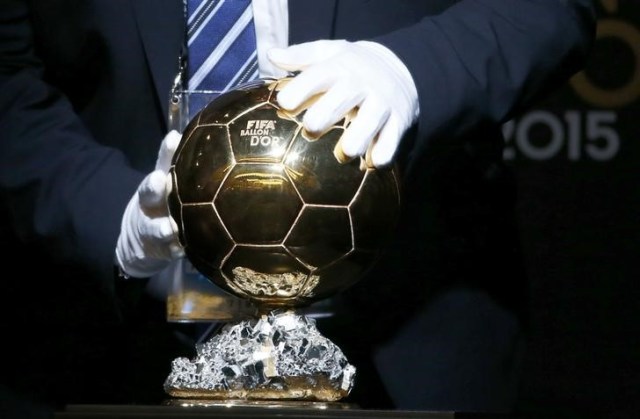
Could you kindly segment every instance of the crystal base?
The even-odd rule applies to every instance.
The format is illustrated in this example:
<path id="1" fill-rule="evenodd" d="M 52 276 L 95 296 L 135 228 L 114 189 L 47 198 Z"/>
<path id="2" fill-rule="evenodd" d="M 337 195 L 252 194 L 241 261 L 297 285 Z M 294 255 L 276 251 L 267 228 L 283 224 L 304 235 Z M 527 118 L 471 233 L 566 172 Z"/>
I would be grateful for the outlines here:
<path id="1" fill-rule="evenodd" d="M 255 319 L 226 324 L 221 331 L 204 343 L 196 345 L 196 355 L 192 360 L 182 357 L 172 361 L 172 371 L 165 381 L 164 389 L 170 396 L 185 399 L 257 400 L 310 400 L 330 402 L 346 397 L 352 389 L 356 370 L 347 360 L 340 348 L 319 332 L 313 319 L 290 310 L 274 310 Z"/>

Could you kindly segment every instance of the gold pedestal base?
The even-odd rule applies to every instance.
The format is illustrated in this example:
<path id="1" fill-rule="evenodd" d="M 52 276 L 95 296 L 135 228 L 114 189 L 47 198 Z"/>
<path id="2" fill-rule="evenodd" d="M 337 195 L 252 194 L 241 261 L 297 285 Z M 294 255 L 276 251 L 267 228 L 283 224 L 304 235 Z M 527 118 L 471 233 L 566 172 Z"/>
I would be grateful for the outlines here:
<path id="1" fill-rule="evenodd" d="M 165 401 L 163 404 L 167 406 L 173 406 L 189 408 L 194 407 L 205 407 L 246 408 L 287 409 L 342 410 L 351 409 L 359 409 L 358 405 L 340 402 L 327 402 L 303 400 L 257 400 L 235 399 L 213 399 L 173 398 Z"/>
<path id="2" fill-rule="evenodd" d="M 330 402 L 340 400 L 348 395 L 348 391 L 336 387 L 335 383 L 324 376 L 316 376 L 314 377 L 282 377 L 283 384 L 281 388 L 266 387 L 246 388 L 230 390 L 187 389 L 166 387 L 165 390 L 170 396 L 184 399 L 229 400 L 257 401 L 266 400 L 272 401 L 277 400 L 306 401 L 310 400 L 325 401 Z"/>

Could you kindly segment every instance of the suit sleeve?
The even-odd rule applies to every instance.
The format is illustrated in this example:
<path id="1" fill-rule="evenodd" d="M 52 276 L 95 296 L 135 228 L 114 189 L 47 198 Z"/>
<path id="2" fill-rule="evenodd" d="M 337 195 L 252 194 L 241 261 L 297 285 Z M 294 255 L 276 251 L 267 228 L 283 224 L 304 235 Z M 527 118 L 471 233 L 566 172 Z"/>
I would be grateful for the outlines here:
<path id="1" fill-rule="evenodd" d="M 0 24 L 0 193 L 10 219 L 1 221 L 12 224 L 12 229 L 22 242 L 30 246 L 47 251 L 59 264 L 79 264 L 90 271 L 98 273 L 104 280 L 112 280 L 114 250 L 125 206 L 144 175 L 130 168 L 123 154 L 114 149 L 100 145 L 95 141 L 62 93 L 44 81 L 45 70 L 34 51 L 28 6 L 26 1 L 11 0 L 3 3 Z"/>
<path id="2" fill-rule="evenodd" d="M 595 11 L 591 0 L 461 0 L 438 15 L 426 17 L 416 24 L 375 39 L 395 52 L 407 66 L 412 75 L 418 91 L 420 111 L 418 126 L 420 138 L 428 139 L 434 136 L 458 136 L 481 124 L 505 122 L 520 110 L 529 106 L 542 95 L 559 86 L 584 65 L 595 36 Z"/>

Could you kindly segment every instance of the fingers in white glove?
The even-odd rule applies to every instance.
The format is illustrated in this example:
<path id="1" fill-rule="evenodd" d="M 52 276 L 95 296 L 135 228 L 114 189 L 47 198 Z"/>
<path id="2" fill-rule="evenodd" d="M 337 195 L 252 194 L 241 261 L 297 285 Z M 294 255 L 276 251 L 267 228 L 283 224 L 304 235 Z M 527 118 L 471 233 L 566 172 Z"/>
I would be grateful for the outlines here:
<path id="1" fill-rule="evenodd" d="M 167 186 L 169 183 L 168 179 L 169 175 L 164 170 L 156 170 L 145 177 L 138 188 L 138 194 L 140 206 L 143 212 L 150 216 L 156 216 L 167 215 L 168 211 L 166 201 L 166 197 L 168 193 Z"/>
<path id="2" fill-rule="evenodd" d="M 170 216 L 150 216 L 144 213 L 139 202 L 139 193 L 135 193 L 126 208 L 121 227 L 121 231 L 116 248 L 116 260 L 121 269 L 130 276 L 142 278 L 149 277 L 165 268 L 175 258 L 183 256 L 184 252 L 180 246 L 177 237 L 177 229 Z"/>
<path id="3" fill-rule="evenodd" d="M 334 77 L 329 75 L 320 67 L 316 67 L 299 74 L 288 82 L 284 89 L 279 92 L 277 98 L 280 105 L 289 111 L 297 108 L 316 94 L 325 92 L 334 82 Z"/>
<path id="4" fill-rule="evenodd" d="M 138 233 L 141 241 L 149 241 L 151 240 L 163 243 L 169 243 L 174 239 L 175 233 L 173 226 L 171 224 L 171 218 L 169 217 L 152 218 L 152 217 L 143 216 L 139 221 Z"/>
<path id="5" fill-rule="evenodd" d="M 133 277 L 144 278 L 151 276 L 165 268 L 171 260 L 184 256 L 184 251 L 178 242 L 177 233 L 177 226 L 167 212 L 164 193 L 164 181 L 166 174 L 158 170 L 147 175 L 128 204 L 123 217 L 120 234 L 116 248 L 116 259 L 121 268 L 129 275 Z M 148 200 L 144 205 L 140 199 Z M 153 184 L 157 187 L 153 192 Z"/>
<path id="6" fill-rule="evenodd" d="M 166 135 L 161 144 L 156 162 L 155 169 L 163 171 L 167 173 L 170 167 L 173 156 L 180 142 L 181 138 L 181 134 L 177 130 L 172 130 Z"/>
<path id="7" fill-rule="evenodd" d="M 381 130 L 375 142 L 375 147 L 370 148 L 371 154 L 366 164 L 373 167 L 380 167 L 385 166 L 391 163 L 392 159 L 404 133 L 404 129 L 398 121 L 396 115 L 390 115 L 384 126 Z"/>
<path id="8" fill-rule="evenodd" d="M 364 113 L 372 116 L 368 118 L 354 118 L 336 146 L 340 151 L 343 154 L 349 159 L 359 156 L 364 156 L 369 148 L 377 144 L 376 137 L 383 128 L 389 119 L 391 113 L 389 109 L 378 101 L 376 98 L 369 98 L 363 102 L 357 113 Z M 368 166 L 372 165 L 368 161 Z"/>
<path id="9" fill-rule="evenodd" d="M 343 118 L 348 113 L 353 109 L 359 107 L 367 95 L 361 90 L 349 89 L 345 82 L 337 81 L 329 90 L 316 101 L 313 106 L 308 109 L 303 118 L 303 124 L 308 131 L 315 133 L 320 133 L 324 132 Z"/>
<path id="10" fill-rule="evenodd" d="M 334 154 L 345 159 L 361 156 L 365 158 L 368 166 L 379 167 L 390 164 L 404 133 L 417 118 L 419 112 L 416 86 L 408 70 L 395 54 L 380 44 L 364 41 L 355 42 L 322 40 L 269 51 L 269 57 L 275 65 L 287 71 L 302 71 L 281 89 L 277 97 L 280 106 L 290 111 L 295 110 L 316 95 L 322 94 L 306 111 L 303 121 L 304 129 L 312 133 L 322 133 L 349 113 L 355 114 L 345 132 Z"/>
<path id="11" fill-rule="evenodd" d="M 156 169 L 145 177 L 132 197 L 128 204 L 122 219 L 121 230 L 116 247 L 116 261 L 124 272 L 133 277 L 149 277 L 161 271 L 174 259 L 184 256 L 184 251 L 178 242 L 178 228 L 168 212 L 167 199 L 171 184 L 168 172 L 173 156 L 182 136 L 176 131 L 172 131 L 166 135 L 161 144 L 156 162 Z"/>

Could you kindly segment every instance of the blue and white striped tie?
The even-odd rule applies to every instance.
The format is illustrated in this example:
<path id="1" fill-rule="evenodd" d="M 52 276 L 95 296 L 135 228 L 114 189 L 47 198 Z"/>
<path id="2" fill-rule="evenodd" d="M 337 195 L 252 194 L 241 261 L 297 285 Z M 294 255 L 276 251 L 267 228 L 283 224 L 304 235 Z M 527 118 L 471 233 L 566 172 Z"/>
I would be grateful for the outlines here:
<path id="1" fill-rule="evenodd" d="M 224 91 L 234 86 L 258 77 L 258 69 L 255 34 L 251 0 L 188 0 L 187 5 L 188 18 L 187 22 L 188 56 L 188 90 L 205 90 Z"/>

